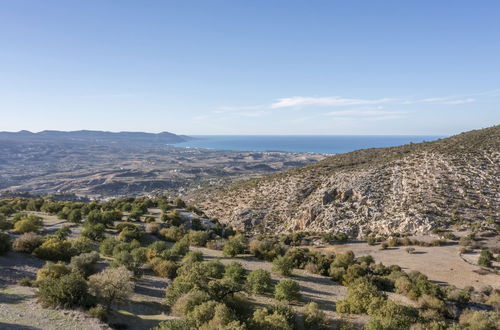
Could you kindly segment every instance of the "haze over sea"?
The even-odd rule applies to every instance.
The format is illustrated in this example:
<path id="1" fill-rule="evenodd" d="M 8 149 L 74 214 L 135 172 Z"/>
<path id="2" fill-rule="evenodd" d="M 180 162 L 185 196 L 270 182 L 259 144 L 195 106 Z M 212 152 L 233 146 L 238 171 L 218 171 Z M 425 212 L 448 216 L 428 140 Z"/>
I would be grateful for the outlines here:
<path id="1" fill-rule="evenodd" d="M 205 135 L 201 136 L 191 136 L 196 139 L 186 142 L 175 144 L 175 146 L 182 147 L 190 147 L 223 150 L 254 151 L 276 151 L 303 152 L 333 154 L 349 152 L 360 149 L 371 148 L 388 147 L 434 140 L 445 137 L 443 136 L 403 136 L 399 135 L 383 136 L 349 135 L 324 135 L 320 136 L 316 135 L 288 135 L 284 136 L 272 135 Z"/>

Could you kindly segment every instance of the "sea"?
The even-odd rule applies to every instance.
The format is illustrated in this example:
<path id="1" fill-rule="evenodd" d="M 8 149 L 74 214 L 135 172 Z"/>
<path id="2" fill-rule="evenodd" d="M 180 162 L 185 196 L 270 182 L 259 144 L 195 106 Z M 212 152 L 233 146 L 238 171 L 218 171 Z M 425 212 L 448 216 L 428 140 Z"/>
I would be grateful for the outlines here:
<path id="1" fill-rule="evenodd" d="M 222 150 L 249 151 L 271 151 L 302 152 L 328 154 L 333 154 L 344 153 L 360 149 L 371 148 L 389 147 L 435 140 L 446 137 L 445 136 L 399 135 L 377 136 L 361 135 L 271 135 L 200 135 L 198 136 L 191 136 L 193 139 L 189 141 L 175 144 L 175 146 L 180 147 L 198 148 Z"/>

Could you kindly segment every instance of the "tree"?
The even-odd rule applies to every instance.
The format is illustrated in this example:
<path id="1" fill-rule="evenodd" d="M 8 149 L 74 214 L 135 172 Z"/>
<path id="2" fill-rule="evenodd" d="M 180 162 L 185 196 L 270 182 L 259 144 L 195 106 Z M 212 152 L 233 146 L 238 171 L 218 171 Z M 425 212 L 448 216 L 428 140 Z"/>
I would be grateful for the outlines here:
<path id="1" fill-rule="evenodd" d="M 301 296 L 300 292 L 300 288 L 299 284 L 295 281 L 290 279 L 286 279 L 279 282 L 276 286 L 274 295 L 276 300 L 285 300 L 289 302 L 294 301 L 299 301 Z"/>
<path id="2" fill-rule="evenodd" d="M 278 256 L 273 260 L 272 267 L 273 272 L 277 273 L 284 276 L 289 276 L 292 274 L 293 266 L 293 262 L 290 258 L 283 256 Z"/>
<path id="3" fill-rule="evenodd" d="M 112 304 L 126 301 L 133 291 L 132 273 L 123 266 L 118 268 L 107 268 L 99 273 L 89 277 L 89 292 L 104 302 L 107 309 L 110 309 Z"/>
<path id="4" fill-rule="evenodd" d="M 270 291 L 272 284 L 271 276 L 269 272 L 262 269 L 258 269 L 253 271 L 247 276 L 246 285 L 248 291 L 253 293 L 262 294 Z"/>

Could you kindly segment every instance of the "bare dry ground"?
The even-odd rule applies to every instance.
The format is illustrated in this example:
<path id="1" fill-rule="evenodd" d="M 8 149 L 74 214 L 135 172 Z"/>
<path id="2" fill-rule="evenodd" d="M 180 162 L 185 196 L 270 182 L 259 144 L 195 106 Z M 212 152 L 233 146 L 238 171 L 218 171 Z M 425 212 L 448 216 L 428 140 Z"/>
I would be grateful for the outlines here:
<path id="1" fill-rule="evenodd" d="M 476 272 L 482 268 L 477 266 L 478 252 L 466 254 L 460 254 L 460 245 L 448 245 L 436 247 L 422 247 L 414 246 L 415 252 L 411 254 L 407 253 L 405 246 L 389 248 L 386 250 L 380 250 L 380 245 L 371 246 L 363 242 L 354 242 L 345 244 L 320 247 L 314 248 L 321 252 L 340 252 L 348 250 L 352 250 L 356 256 L 370 255 L 374 258 L 376 262 L 381 262 L 386 265 L 399 265 L 406 271 L 419 271 L 428 277 L 429 279 L 441 284 L 454 285 L 460 288 L 468 286 L 472 286 L 478 289 L 484 286 L 490 285 L 495 288 L 500 288 L 500 276 L 493 273 L 482 275 Z"/>

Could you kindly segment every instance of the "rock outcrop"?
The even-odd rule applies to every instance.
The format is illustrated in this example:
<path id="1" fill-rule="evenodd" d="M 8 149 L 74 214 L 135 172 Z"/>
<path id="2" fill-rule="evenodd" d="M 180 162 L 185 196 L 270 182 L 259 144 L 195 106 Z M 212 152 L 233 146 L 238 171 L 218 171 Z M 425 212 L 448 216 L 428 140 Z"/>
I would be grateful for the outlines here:
<path id="1" fill-rule="evenodd" d="M 207 214 L 240 229 L 251 231 L 285 232 L 290 231 L 344 232 L 356 236 L 364 236 L 370 233 L 390 234 L 396 232 L 424 232 L 438 226 L 445 226 L 458 221 L 484 221 L 499 220 L 500 198 L 500 125 L 489 128 L 465 133 L 436 141 L 390 148 L 368 149 L 333 156 L 314 164 L 266 177 L 243 182 L 217 191 L 197 200 Z"/>

